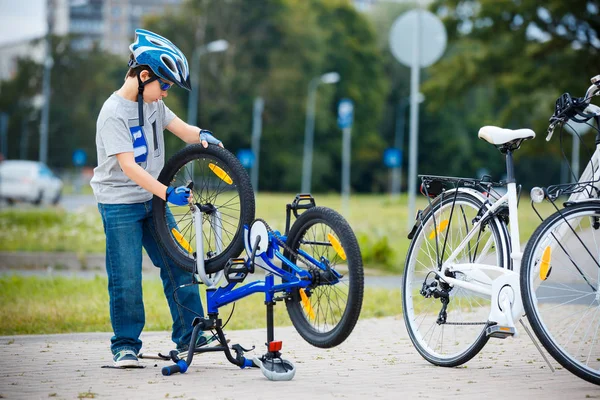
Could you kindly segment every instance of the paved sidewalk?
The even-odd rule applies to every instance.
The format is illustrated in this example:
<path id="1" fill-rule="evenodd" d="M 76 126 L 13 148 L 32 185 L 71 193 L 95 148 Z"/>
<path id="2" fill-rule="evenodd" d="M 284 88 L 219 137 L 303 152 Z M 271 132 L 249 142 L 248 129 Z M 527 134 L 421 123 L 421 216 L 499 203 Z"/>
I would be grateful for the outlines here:
<path id="1" fill-rule="evenodd" d="M 273 382 L 267 380 L 258 369 L 241 370 L 228 362 L 222 353 L 208 353 L 197 356 L 188 373 L 165 377 L 161 375 L 161 368 L 166 362 L 151 360 L 141 360 L 147 368 L 130 370 L 102 369 L 102 365 L 111 365 L 111 356 L 108 347 L 111 333 L 96 333 L 0 337 L 1 366 L 0 379 L 0 399 L 73 399 L 82 398 L 127 399 L 242 399 L 272 399 L 343 398 L 350 399 L 445 398 L 478 399 L 503 397 L 513 399 L 573 399 L 600 398 L 600 388 L 588 383 L 561 369 L 552 374 L 525 333 L 517 339 L 491 340 L 479 355 L 463 367 L 450 369 L 434 367 L 422 359 L 412 347 L 402 320 L 398 318 L 360 320 L 351 338 L 337 348 L 325 350 L 312 347 L 302 340 L 292 327 L 276 328 L 275 338 L 283 341 L 284 357 L 294 361 L 298 370 L 293 381 Z M 227 331 L 231 344 L 239 343 L 246 348 L 255 345 L 257 354 L 264 354 L 265 330 Z M 168 332 L 151 332 L 143 334 L 144 347 L 151 352 L 165 351 L 172 347 Z"/>

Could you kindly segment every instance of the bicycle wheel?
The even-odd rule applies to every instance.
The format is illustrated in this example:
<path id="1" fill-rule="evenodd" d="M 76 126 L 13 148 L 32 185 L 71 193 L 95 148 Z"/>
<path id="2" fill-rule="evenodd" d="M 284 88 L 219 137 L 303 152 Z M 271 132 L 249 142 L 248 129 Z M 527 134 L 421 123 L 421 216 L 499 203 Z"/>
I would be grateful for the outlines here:
<path id="1" fill-rule="evenodd" d="M 588 202 L 571 206 L 553 214 L 538 227 L 527 244 L 522 261 L 521 286 L 524 307 L 532 328 L 548 352 L 564 367 L 576 375 L 594 384 L 600 384 L 600 202 Z"/>
<path id="2" fill-rule="evenodd" d="M 304 252 L 325 266 L 326 270 L 321 270 L 312 263 L 308 266 L 306 257 L 299 257 L 286 250 L 283 255 L 301 268 L 310 270 L 313 277 L 311 285 L 305 289 L 295 289 L 286 300 L 286 305 L 289 316 L 298 333 L 309 343 L 319 348 L 330 348 L 342 343 L 351 333 L 359 317 L 362 305 L 364 282 L 362 259 L 358 243 L 352 229 L 343 217 L 333 210 L 323 207 L 313 207 L 301 214 L 291 227 L 287 240 L 287 246 L 295 252 Z"/>
<path id="3" fill-rule="evenodd" d="M 418 226 L 409 248 L 406 260 L 402 293 L 405 324 L 411 340 L 419 353 L 427 360 L 435 365 L 449 367 L 461 365 L 476 355 L 489 340 L 485 332 L 492 302 L 489 297 L 461 287 L 452 287 L 438 279 L 432 271 L 438 271 L 443 263 L 466 237 L 473 226 L 483 205 L 483 201 L 478 196 L 465 192 L 459 192 L 456 196 L 452 193 L 437 197 L 432 203 L 431 208 L 424 212 L 422 224 Z M 455 260 L 456 267 L 460 269 L 460 263 L 475 263 L 490 264 L 505 267 L 508 259 L 506 224 L 501 220 L 495 217 L 489 220 L 466 244 Z M 458 270 L 449 274 L 452 278 L 482 283 L 484 279 L 478 282 L 472 277 L 476 274 L 471 273 L 469 278 Z M 442 312 L 442 301 L 444 296 L 448 298 L 448 302 L 445 317 Z M 421 294 L 426 282 L 431 290 L 429 298 Z M 438 297 L 433 296 L 431 292 L 437 292 Z"/>
<path id="4" fill-rule="evenodd" d="M 206 206 L 203 215 L 203 245 L 206 273 L 213 273 L 222 269 L 229 258 L 237 257 L 243 249 L 243 226 L 250 223 L 254 218 L 255 210 L 254 194 L 247 173 L 234 155 L 219 146 L 211 145 L 206 149 L 199 144 L 186 147 L 170 158 L 159 175 L 158 180 L 165 185 L 180 186 L 193 182 L 192 192 L 194 203 Z M 177 265 L 190 272 L 196 272 L 196 230 L 193 223 L 192 213 L 189 206 L 178 207 L 168 203 L 154 195 L 153 204 L 153 212 L 156 228 L 160 241 Z"/>

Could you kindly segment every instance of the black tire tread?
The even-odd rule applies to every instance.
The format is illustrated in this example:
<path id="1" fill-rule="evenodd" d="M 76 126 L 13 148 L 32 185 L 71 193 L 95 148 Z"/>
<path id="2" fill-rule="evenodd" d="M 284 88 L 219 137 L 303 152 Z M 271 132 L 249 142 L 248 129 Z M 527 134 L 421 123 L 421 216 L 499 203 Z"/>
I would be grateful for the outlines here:
<path id="1" fill-rule="evenodd" d="M 307 342 L 316 347 L 323 348 L 329 348 L 339 345 L 348 337 L 354 328 L 360 315 L 364 291 L 364 276 L 361 252 L 355 235 L 347 221 L 337 212 L 329 208 L 317 206 L 309 209 L 302 213 L 294 223 L 290 229 L 287 240 L 287 245 L 294 249 L 301 233 L 305 231 L 308 224 L 312 225 L 317 222 L 325 222 L 335 231 L 342 244 L 348 260 L 348 266 L 351 278 L 349 285 L 348 302 L 345 312 L 337 326 L 327 333 L 316 332 L 304 316 L 300 304 L 296 301 L 286 301 L 286 305 L 289 316 L 294 326 L 298 332 Z M 288 259 L 290 254 L 285 254 Z"/>
<path id="2" fill-rule="evenodd" d="M 205 269 L 207 273 L 214 273 L 223 269 L 225 264 L 229 258 L 237 257 L 243 250 L 243 226 L 251 223 L 255 215 L 255 203 L 254 194 L 248 174 L 237 158 L 227 150 L 216 145 L 211 144 L 206 148 L 199 144 L 188 146 L 179 151 L 170 158 L 163 168 L 158 178 L 160 182 L 168 186 L 175 173 L 186 163 L 200 155 L 210 155 L 220 160 L 227 165 L 234 176 L 234 181 L 238 188 L 240 199 L 241 214 L 240 223 L 234 239 L 227 250 L 211 259 L 205 261 Z M 153 211 L 157 233 L 162 246 L 172 258 L 176 265 L 189 272 L 194 272 L 196 268 L 195 261 L 184 255 L 176 248 L 164 219 L 165 215 L 165 201 L 154 195 L 153 202 Z"/>

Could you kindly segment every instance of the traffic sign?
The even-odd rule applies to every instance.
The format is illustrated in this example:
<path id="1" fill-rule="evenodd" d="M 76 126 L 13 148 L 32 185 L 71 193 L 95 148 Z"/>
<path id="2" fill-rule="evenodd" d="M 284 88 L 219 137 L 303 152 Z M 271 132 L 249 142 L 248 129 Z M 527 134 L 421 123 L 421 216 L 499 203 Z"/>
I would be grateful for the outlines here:
<path id="1" fill-rule="evenodd" d="M 87 153 L 82 149 L 77 149 L 73 152 L 72 157 L 72 161 L 75 167 L 80 167 L 84 166 L 87 160 Z"/>
<path id="2" fill-rule="evenodd" d="M 352 99 L 344 98 L 339 101 L 338 107 L 338 126 L 342 129 L 351 127 L 353 122 L 353 113 L 354 109 Z"/>
<path id="3" fill-rule="evenodd" d="M 240 149 L 237 153 L 237 157 L 244 168 L 252 168 L 255 158 L 254 154 L 251 149 Z"/>
<path id="4" fill-rule="evenodd" d="M 395 168 L 399 167 L 402 163 L 402 151 L 396 148 L 389 148 L 384 151 L 384 153 L 383 157 L 385 166 L 389 168 Z"/>

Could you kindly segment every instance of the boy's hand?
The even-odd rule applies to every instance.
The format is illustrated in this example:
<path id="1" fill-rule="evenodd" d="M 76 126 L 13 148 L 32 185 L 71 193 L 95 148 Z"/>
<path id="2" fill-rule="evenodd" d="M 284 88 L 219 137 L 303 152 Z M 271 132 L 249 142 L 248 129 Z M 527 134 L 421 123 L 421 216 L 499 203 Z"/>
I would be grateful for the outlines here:
<path id="1" fill-rule="evenodd" d="M 191 192 L 189 188 L 182 186 L 175 188 L 168 186 L 166 193 L 166 200 L 170 203 L 179 206 L 184 206 L 188 204 L 191 196 Z"/>
<path id="2" fill-rule="evenodd" d="M 201 129 L 199 133 L 199 135 L 200 141 L 204 148 L 207 148 L 209 143 L 212 144 L 218 145 L 223 148 L 224 148 L 222 142 L 213 136 L 212 132 L 207 130 Z"/>

